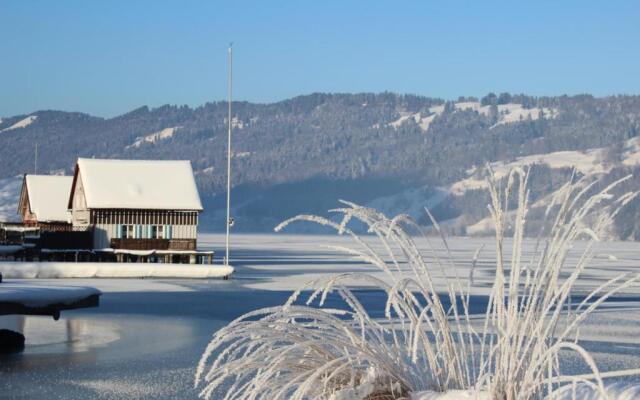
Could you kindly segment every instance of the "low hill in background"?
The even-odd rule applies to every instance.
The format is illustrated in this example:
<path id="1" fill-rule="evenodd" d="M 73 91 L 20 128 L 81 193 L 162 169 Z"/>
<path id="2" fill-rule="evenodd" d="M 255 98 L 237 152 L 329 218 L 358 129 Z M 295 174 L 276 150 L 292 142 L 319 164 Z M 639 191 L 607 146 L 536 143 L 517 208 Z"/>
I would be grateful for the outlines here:
<path id="1" fill-rule="evenodd" d="M 440 99 L 390 93 L 336 94 L 317 93 L 271 104 L 234 103 L 233 205 L 237 231 L 269 231 L 280 221 L 301 212 L 323 213 L 337 205 L 340 198 L 374 206 L 392 215 L 407 212 L 428 226 L 423 207 L 428 207 L 447 230 L 455 234 L 489 234 L 483 167 L 489 163 L 500 176 L 512 166 L 533 166 L 532 193 L 534 208 L 544 207 L 549 198 L 570 177 L 574 168 L 578 177 L 601 178 L 606 182 L 640 169 L 640 96 L 617 96 L 598 98 L 589 95 L 550 97 L 503 94 L 446 102 Z M 38 169 L 40 173 L 71 173 L 76 157 L 151 159 L 191 159 L 206 210 L 201 221 L 203 231 L 223 231 L 226 166 L 226 102 L 216 102 L 196 108 L 181 106 L 143 107 L 109 120 L 79 113 L 43 111 L 0 119 L 0 215 L 11 214 L 16 190 L 16 176 L 33 171 L 35 142 L 39 149 Z M 612 238 L 640 239 L 639 207 L 632 203 L 611 228 Z M 626 182 L 624 189 L 640 190 L 640 178 Z"/>

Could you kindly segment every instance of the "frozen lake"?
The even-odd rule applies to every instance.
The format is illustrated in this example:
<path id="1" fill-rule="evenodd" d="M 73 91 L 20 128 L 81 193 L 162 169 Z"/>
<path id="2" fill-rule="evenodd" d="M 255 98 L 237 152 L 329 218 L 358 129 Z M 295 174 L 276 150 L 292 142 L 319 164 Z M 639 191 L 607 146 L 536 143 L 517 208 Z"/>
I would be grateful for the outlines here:
<path id="1" fill-rule="evenodd" d="M 344 245 L 351 242 L 336 236 L 294 236 L 276 235 L 235 235 L 232 261 L 237 273 L 229 280 L 97 280 L 75 279 L 40 281 L 47 284 L 84 285 L 96 287 L 104 292 L 99 308 L 64 312 L 59 322 L 45 317 L 10 318 L 26 332 L 27 344 L 24 353 L 0 357 L 0 398 L 18 399 L 40 397 L 72 399 L 152 398 L 156 399 L 195 398 L 197 393 L 192 386 L 195 365 L 214 331 L 247 311 L 283 303 L 292 291 L 308 280 L 322 275 L 351 271 L 376 272 L 372 267 L 352 260 L 334 250 L 324 248 L 327 244 Z M 613 368 L 640 368 L 640 288 L 636 286 L 606 305 L 601 311 L 591 317 L 581 334 L 603 372 Z M 605 243 L 596 248 L 594 259 L 578 287 L 586 290 L 621 272 L 640 272 L 640 243 Z M 489 239 L 451 238 L 450 243 L 457 266 L 447 266 L 447 273 L 466 279 L 473 254 L 480 245 L 485 245 L 475 275 L 474 302 L 476 311 L 482 311 L 492 266 L 493 242 Z M 359 293 L 366 308 L 375 314 L 381 312 L 384 294 L 363 288 Z M 219 261 L 224 238 L 219 235 L 201 235 L 200 247 L 216 250 Z M 573 359 L 567 359 L 567 369 L 582 371 L 579 367 L 573 367 Z M 433 243 L 443 257 L 444 247 L 434 238 Z M 534 244 L 529 242 L 528 251 L 532 251 Z"/>

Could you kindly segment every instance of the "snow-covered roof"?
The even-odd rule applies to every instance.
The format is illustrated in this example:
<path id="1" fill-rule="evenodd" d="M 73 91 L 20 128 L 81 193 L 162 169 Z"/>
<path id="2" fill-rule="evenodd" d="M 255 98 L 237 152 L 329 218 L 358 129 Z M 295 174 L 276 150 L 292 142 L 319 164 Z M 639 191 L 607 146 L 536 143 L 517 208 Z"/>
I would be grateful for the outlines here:
<path id="1" fill-rule="evenodd" d="M 72 184 L 72 176 L 40 175 L 31 175 L 27 174 L 25 178 L 30 208 L 30 210 L 36 217 L 39 222 L 69 222 L 70 215 L 68 210 L 67 203 Z"/>
<path id="2" fill-rule="evenodd" d="M 158 160 L 123 160 L 91 159 L 79 158 L 77 163 L 76 174 L 74 181 L 80 177 L 85 194 L 87 208 L 92 209 L 108 208 L 127 209 L 188 210 L 202 210 L 202 206 L 196 185 L 190 161 Z M 70 206 L 72 197 L 67 197 Z"/>
<path id="3" fill-rule="evenodd" d="M 60 307 L 60 304 L 69 305 L 79 302 L 86 299 L 91 296 L 98 296 L 102 294 L 99 290 L 91 287 L 61 286 L 36 283 L 3 282 L 2 285 L 2 291 L 0 291 L 0 303 L 16 303 L 28 307 L 43 307 L 50 306 L 56 308 L 68 309 L 68 307 Z"/>

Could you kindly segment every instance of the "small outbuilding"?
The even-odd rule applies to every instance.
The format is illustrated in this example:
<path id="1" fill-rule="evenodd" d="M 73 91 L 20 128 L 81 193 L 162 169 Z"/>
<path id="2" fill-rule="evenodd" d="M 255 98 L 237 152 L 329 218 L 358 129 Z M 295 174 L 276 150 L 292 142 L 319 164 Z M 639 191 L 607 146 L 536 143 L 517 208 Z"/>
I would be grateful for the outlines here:
<path id="1" fill-rule="evenodd" d="M 67 206 L 69 193 L 71 189 L 73 178 L 70 176 L 38 175 L 26 174 L 23 179 L 23 183 L 19 201 L 18 214 L 20 214 L 24 226 L 28 227 L 37 228 L 42 232 L 49 231 L 67 231 L 71 230 L 71 215 Z"/>

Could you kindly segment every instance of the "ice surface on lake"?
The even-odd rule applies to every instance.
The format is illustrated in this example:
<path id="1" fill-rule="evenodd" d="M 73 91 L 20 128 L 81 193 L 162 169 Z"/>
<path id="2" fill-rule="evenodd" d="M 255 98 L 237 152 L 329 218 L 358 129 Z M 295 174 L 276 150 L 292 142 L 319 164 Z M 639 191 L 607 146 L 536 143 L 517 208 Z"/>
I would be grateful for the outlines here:
<path id="1" fill-rule="evenodd" d="M 352 260 L 325 246 L 332 244 L 345 245 L 350 243 L 348 239 L 336 236 L 312 236 L 279 234 L 275 235 L 232 235 L 231 261 L 236 270 L 231 280 L 105 279 L 43 279 L 36 282 L 45 285 L 94 286 L 103 292 L 99 308 L 63 312 L 60 321 L 39 319 L 36 323 L 27 317 L 25 326 L 40 330 L 23 354 L 0 358 L 0 398 L 33 398 L 45 392 L 52 398 L 83 399 L 147 398 L 152 399 L 196 399 L 197 391 L 193 389 L 193 377 L 196 364 L 212 333 L 243 313 L 259 308 L 282 304 L 293 290 L 314 277 L 349 271 L 374 271 L 363 263 Z M 580 333 L 601 371 L 640 367 L 640 309 L 639 288 L 628 291 L 626 300 L 608 303 L 588 320 Z M 640 243 L 597 243 L 594 260 L 577 287 L 587 290 L 620 273 L 640 270 Z M 484 244 L 486 249 L 481 255 L 475 274 L 476 287 L 473 292 L 481 300 L 486 293 L 492 266 L 491 239 L 451 238 L 449 243 L 458 265 L 448 271 L 457 272 L 465 281 L 469 273 L 470 261 L 477 247 Z M 224 244 L 224 235 L 200 235 L 199 246 L 220 252 Z M 384 304 L 383 295 L 362 292 L 363 304 L 369 310 L 375 310 Z M 585 373 L 584 365 L 576 358 L 569 357 L 563 366 L 568 372 Z M 78 321 L 73 329 L 74 335 L 66 339 L 67 321 Z M 640 383 L 640 377 L 624 380 L 624 390 Z M 435 239 L 431 242 L 444 254 L 444 247 Z M 527 241 L 526 251 L 531 252 L 534 244 Z M 607 385 L 615 384 L 614 380 L 606 380 Z"/>

